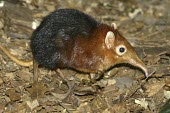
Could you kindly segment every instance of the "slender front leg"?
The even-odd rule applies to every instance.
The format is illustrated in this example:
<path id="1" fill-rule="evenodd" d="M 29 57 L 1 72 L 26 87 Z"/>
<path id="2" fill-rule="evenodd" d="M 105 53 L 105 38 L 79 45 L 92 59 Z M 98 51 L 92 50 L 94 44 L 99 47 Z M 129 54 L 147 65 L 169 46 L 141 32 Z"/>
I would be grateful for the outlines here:
<path id="1" fill-rule="evenodd" d="M 59 75 L 63 82 L 66 83 L 66 84 L 68 87 L 69 88 L 66 94 L 65 93 L 65 97 L 62 99 L 67 99 L 65 98 L 69 97 L 69 95 L 72 95 L 74 89 L 75 83 L 74 79 L 73 81 L 71 81 L 67 80 L 65 76 L 63 74 L 59 68 L 55 71 L 59 74 Z"/>

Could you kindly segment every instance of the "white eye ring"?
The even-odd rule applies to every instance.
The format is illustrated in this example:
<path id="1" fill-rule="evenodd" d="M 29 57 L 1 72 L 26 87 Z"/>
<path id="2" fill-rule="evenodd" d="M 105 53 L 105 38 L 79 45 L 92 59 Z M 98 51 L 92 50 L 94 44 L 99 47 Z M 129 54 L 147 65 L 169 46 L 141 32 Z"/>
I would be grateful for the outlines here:
<path id="1" fill-rule="evenodd" d="M 124 45 L 120 45 L 116 47 L 116 53 L 120 56 L 121 56 L 126 53 L 127 50 L 125 46 Z"/>

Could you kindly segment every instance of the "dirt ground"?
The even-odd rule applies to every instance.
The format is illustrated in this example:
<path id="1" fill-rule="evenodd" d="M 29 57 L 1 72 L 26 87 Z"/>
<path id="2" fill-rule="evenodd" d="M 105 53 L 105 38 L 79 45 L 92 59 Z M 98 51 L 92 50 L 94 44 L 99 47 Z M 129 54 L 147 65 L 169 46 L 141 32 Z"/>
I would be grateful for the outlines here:
<path id="1" fill-rule="evenodd" d="M 0 112 L 9 113 L 23 113 L 27 112 L 38 113 L 49 113 L 53 112 L 70 113 L 145 113 L 170 113 L 170 105 L 168 101 L 170 98 L 170 23 L 170 0 L 86 0 L 0 0 L 0 44 L 9 49 L 9 51 L 20 59 L 28 60 L 32 59 L 31 51 L 29 46 L 31 34 L 45 16 L 56 9 L 63 8 L 74 8 L 82 11 L 92 16 L 99 21 L 100 21 L 109 25 L 114 21 L 117 25 L 119 30 L 124 37 L 132 44 L 139 56 L 146 65 L 150 73 L 150 77 L 146 79 L 144 75 L 141 71 L 134 68 L 122 66 L 120 67 L 115 67 L 104 74 L 104 77 L 96 81 L 91 79 L 95 76 L 91 74 L 85 74 L 71 70 L 65 69 L 61 70 L 64 75 L 67 75 L 67 79 L 71 81 L 75 85 L 72 94 L 68 97 L 64 99 L 65 93 L 67 92 L 68 88 L 66 84 L 61 82 L 61 80 L 57 73 L 43 68 L 39 68 L 39 83 L 33 83 L 33 67 L 23 67 L 16 64 L 1 51 L 0 52 Z"/>

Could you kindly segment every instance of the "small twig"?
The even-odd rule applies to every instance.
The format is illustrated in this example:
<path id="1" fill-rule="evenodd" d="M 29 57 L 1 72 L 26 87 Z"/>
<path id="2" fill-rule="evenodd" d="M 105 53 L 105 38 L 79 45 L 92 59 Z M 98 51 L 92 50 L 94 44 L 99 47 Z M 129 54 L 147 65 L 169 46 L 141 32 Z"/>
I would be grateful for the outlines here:
<path id="1" fill-rule="evenodd" d="M 58 102 L 58 103 L 62 108 L 66 110 L 67 113 L 70 113 L 70 111 L 65 107 L 64 106 L 61 102 Z"/>
<path id="2" fill-rule="evenodd" d="M 142 51 L 144 55 L 144 59 L 147 55 L 146 52 L 145 52 L 143 47 Z"/>
<path id="3" fill-rule="evenodd" d="M 156 68 L 155 70 L 151 72 L 148 76 L 148 77 L 145 78 L 145 80 L 146 80 L 152 76 L 156 71 Z M 143 79 L 144 76 L 142 75 L 144 74 L 140 75 L 134 78 L 139 79 Z"/>
<path id="4" fill-rule="evenodd" d="M 167 51 L 164 51 L 160 53 L 156 56 L 159 56 L 167 53 Z"/>
<path id="5" fill-rule="evenodd" d="M 145 80 L 146 80 L 156 72 L 156 68 L 155 70 L 151 72 L 148 76 L 148 77 L 145 78 Z"/>
<path id="6" fill-rule="evenodd" d="M 138 90 L 139 89 L 141 88 L 141 83 L 140 86 L 139 86 L 134 90 L 136 91 L 134 91 L 130 94 L 128 98 L 131 98 Z"/>
<path id="7" fill-rule="evenodd" d="M 144 36 L 145 38 L 145 39 L 155 35 L 161 32 L 159 31 L 155 31 L 157 32 L 154 32 L 150 34 Z"/>

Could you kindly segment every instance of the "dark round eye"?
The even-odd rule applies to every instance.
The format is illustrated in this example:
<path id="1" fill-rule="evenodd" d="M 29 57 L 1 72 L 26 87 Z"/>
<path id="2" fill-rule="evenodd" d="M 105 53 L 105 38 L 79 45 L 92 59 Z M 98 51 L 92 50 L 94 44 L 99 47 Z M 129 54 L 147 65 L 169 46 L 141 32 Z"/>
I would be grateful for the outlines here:
<path id="1" fill-rule="evenodd" d="M 120 47 L 119 50 L 119 52 L 123 53 L 125 50 L 125 48 L 124 47 Z"/>
<path id="2" fill-rule="evenodd" d="M 116 48 L 116 53 L 120 56 L 124 55 L 127 51 L 126 47 L 123 45 L 118 45 Z"/>

